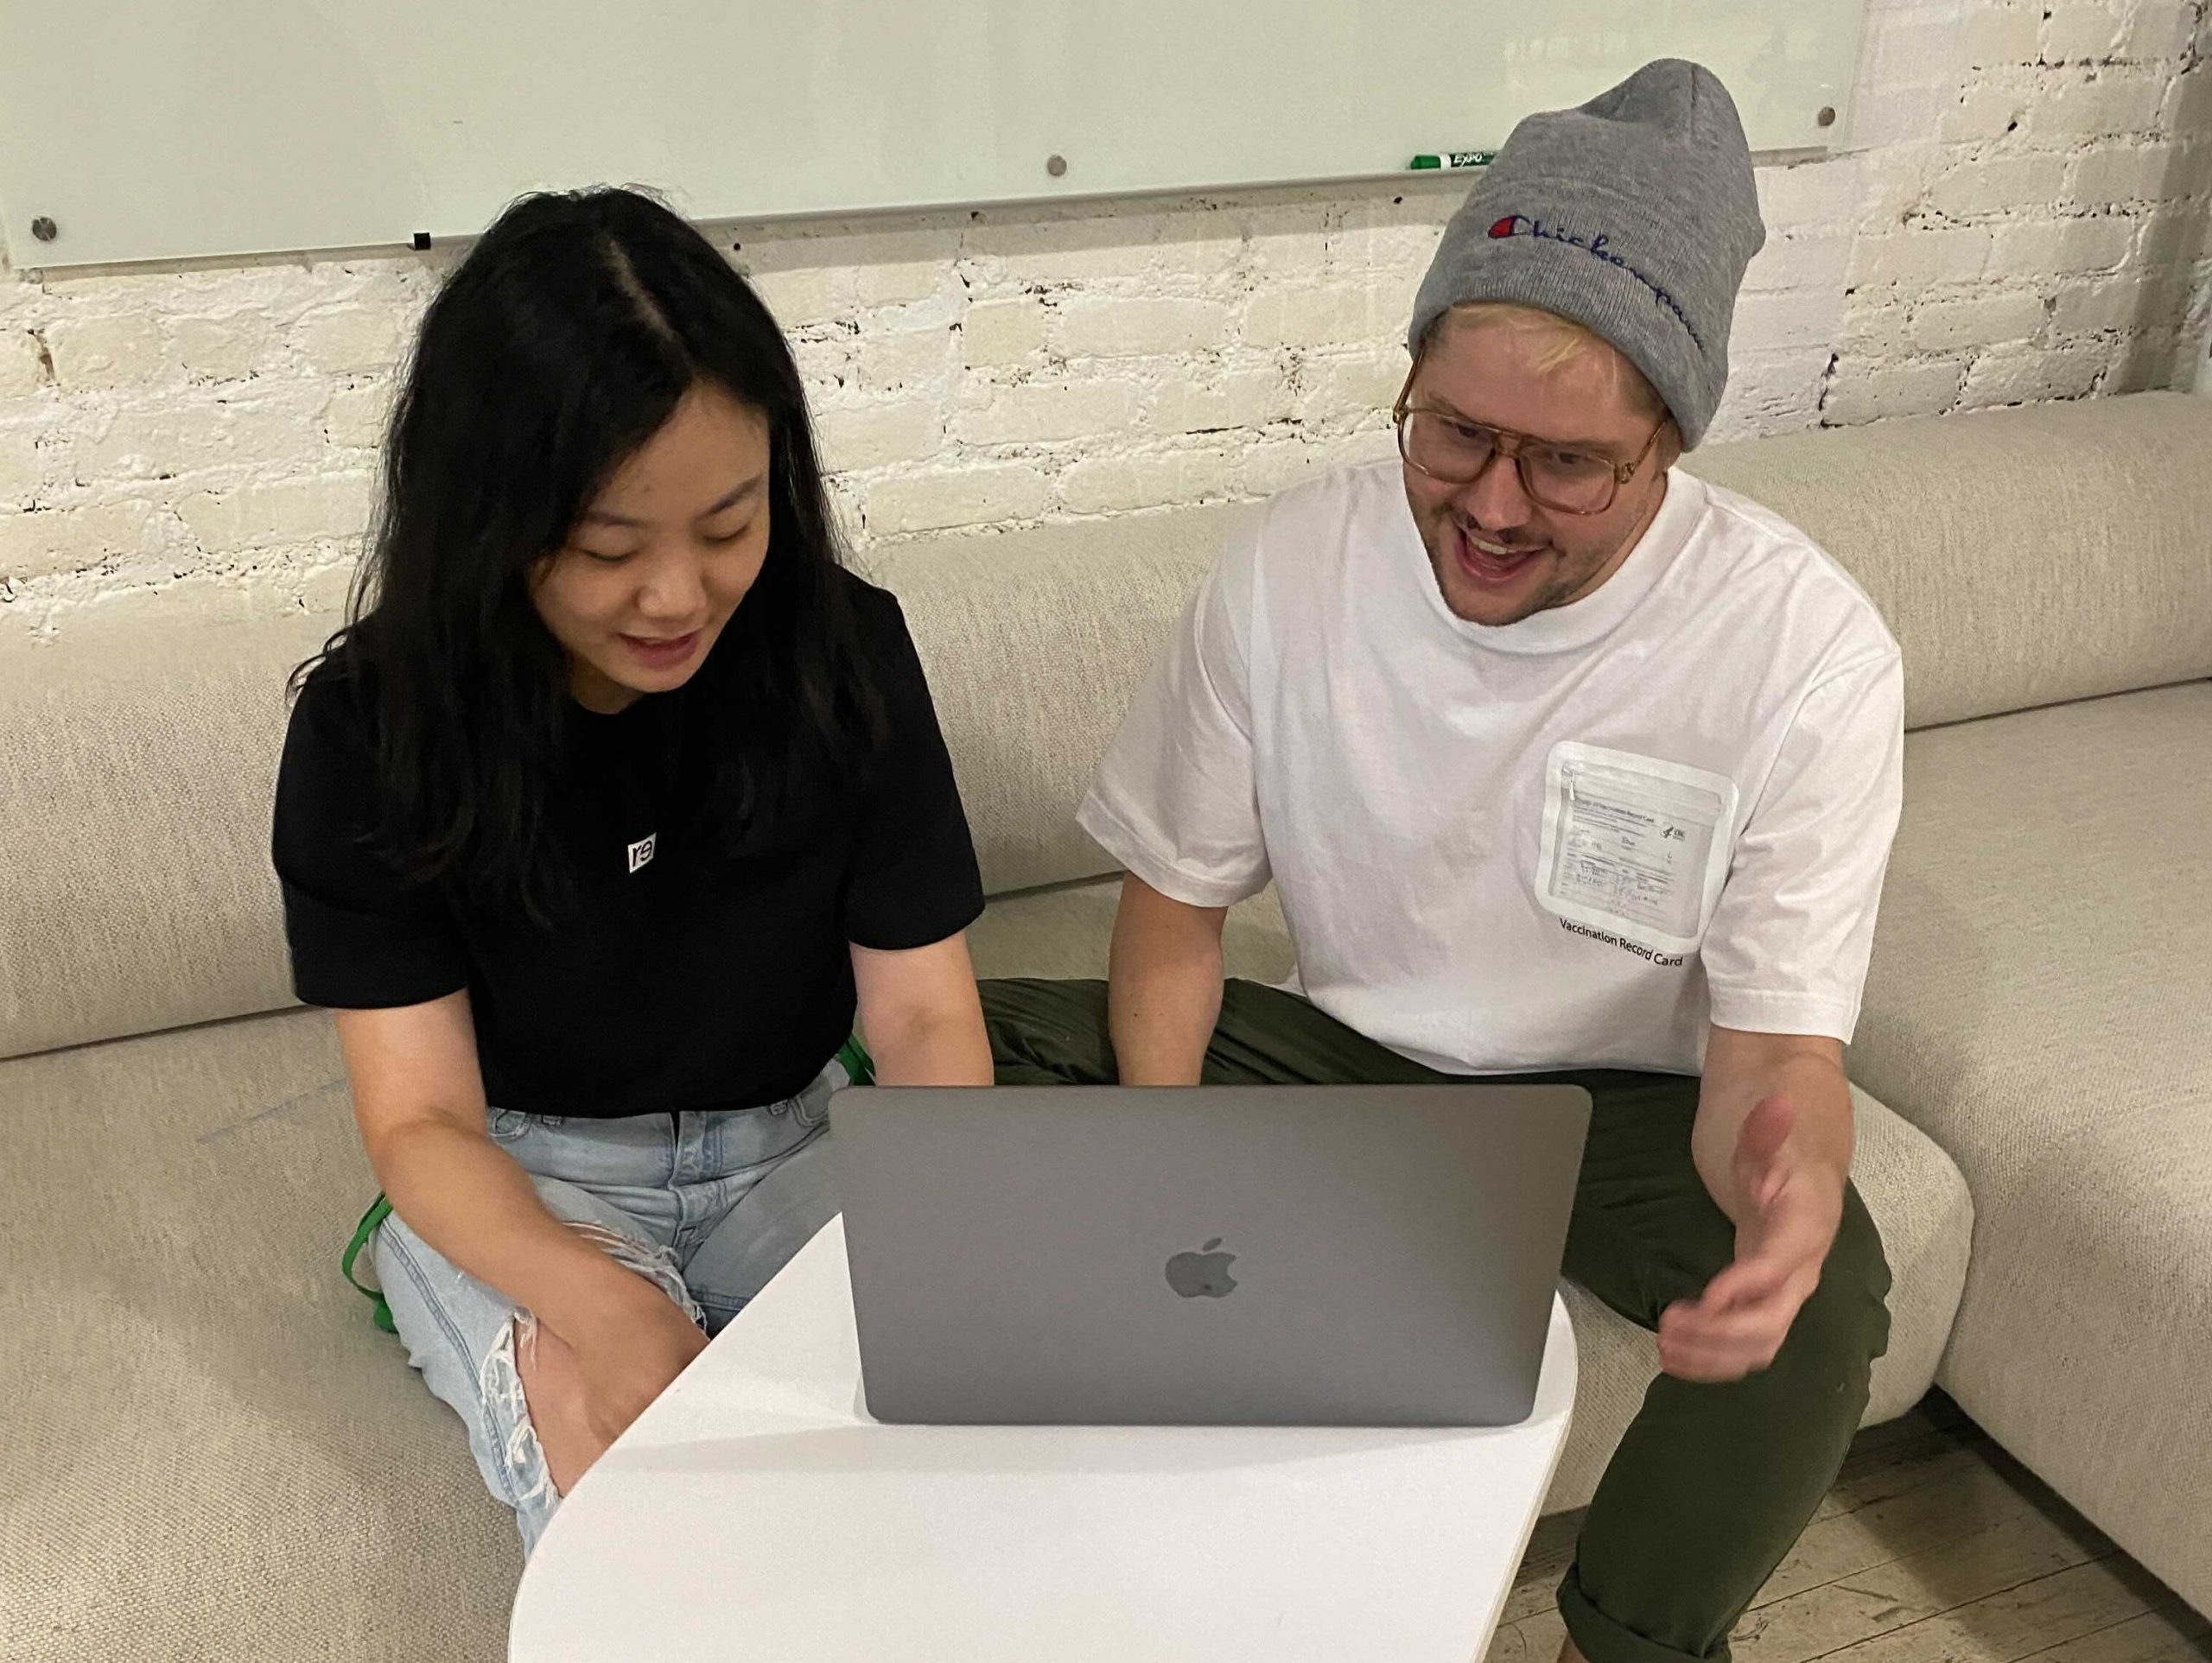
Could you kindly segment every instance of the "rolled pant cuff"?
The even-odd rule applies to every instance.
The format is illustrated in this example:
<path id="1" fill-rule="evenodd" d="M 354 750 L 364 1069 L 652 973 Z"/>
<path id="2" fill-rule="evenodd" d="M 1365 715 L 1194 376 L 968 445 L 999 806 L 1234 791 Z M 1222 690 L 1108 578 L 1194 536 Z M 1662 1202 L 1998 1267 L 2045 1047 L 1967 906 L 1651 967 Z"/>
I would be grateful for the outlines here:
<path id="1" fill-rule="evenodd" d="M 1713 1650 L 1702 1653 L 1680 1651 L 1637 1634 L 1599 1611 L 1584 1595 L 1572 1571 L 1558 1591 L 1558 1605 L 1570 1637 L 1589 1663 L 1726 1663 L 1731 1653 L 1725 1640 Z"/>

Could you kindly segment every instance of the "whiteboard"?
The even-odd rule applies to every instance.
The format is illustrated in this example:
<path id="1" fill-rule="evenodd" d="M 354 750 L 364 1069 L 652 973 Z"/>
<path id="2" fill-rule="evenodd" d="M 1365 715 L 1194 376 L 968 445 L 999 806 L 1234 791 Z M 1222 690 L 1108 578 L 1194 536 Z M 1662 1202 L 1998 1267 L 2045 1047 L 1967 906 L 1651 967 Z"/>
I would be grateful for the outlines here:
<path id="1" fill-rule="evenodd" d="M 1521 114 L 1584 101 L 1653 56 L 1688 56 L 1713 67 L 1735 94 L 1755 150 L 1816 149 L 1842 130 L 1865 0 L 5 0 L 0 6 L 0 194 L 10 257 L 19 268 L 380 245 L 474 233 L 523 191 L 607 181 L 654 184 L 696 219 L 747 219 L 1365 178 L 1403 169 L 1416 153 L 1496 148 Z"/>

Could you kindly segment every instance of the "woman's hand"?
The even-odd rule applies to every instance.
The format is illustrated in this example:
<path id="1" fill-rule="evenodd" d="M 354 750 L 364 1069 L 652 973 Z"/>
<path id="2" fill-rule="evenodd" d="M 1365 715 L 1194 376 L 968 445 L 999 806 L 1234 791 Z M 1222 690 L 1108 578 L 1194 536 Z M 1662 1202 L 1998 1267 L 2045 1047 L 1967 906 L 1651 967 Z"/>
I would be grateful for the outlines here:
<path id="1" fill-rule="evenodd" d="M 565 1495 L 575 1482 L 706 1347 L 708 1337 L 674 1302 L 653 1285 L 625 1271 L 636 1290 L 602 1300 L 582 1321 L 570 1321 L 567 1337 L 542 1324 L 518 1360 L 529 1410 L 556 1491 Z"/>

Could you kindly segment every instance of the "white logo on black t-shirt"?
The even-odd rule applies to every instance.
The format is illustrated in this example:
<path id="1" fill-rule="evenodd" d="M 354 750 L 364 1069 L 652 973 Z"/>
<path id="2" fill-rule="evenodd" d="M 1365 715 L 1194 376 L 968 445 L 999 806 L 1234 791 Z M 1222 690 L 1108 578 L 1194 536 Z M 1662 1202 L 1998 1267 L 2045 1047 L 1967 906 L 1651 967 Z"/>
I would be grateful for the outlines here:
<path id="1" fill-rule="evenodd" d="M 653 860 L 657 840 L 657 834 L 627 846 L 628 871 L 632 875 Z"/>

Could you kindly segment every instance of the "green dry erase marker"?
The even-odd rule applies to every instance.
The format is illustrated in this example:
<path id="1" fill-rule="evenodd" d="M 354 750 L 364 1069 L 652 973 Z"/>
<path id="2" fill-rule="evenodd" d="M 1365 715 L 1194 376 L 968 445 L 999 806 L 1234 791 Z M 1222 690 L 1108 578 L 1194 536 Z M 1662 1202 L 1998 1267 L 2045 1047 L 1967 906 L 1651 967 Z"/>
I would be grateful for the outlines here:
<path id="1" fill-rule="evenodd" d="M 1448 169 L 1484 166 L 1495 160 L 1497 153 L 1491 151 L 1475 150 L 1416 155 L 1408 166 L 1413 169 Z"/>

